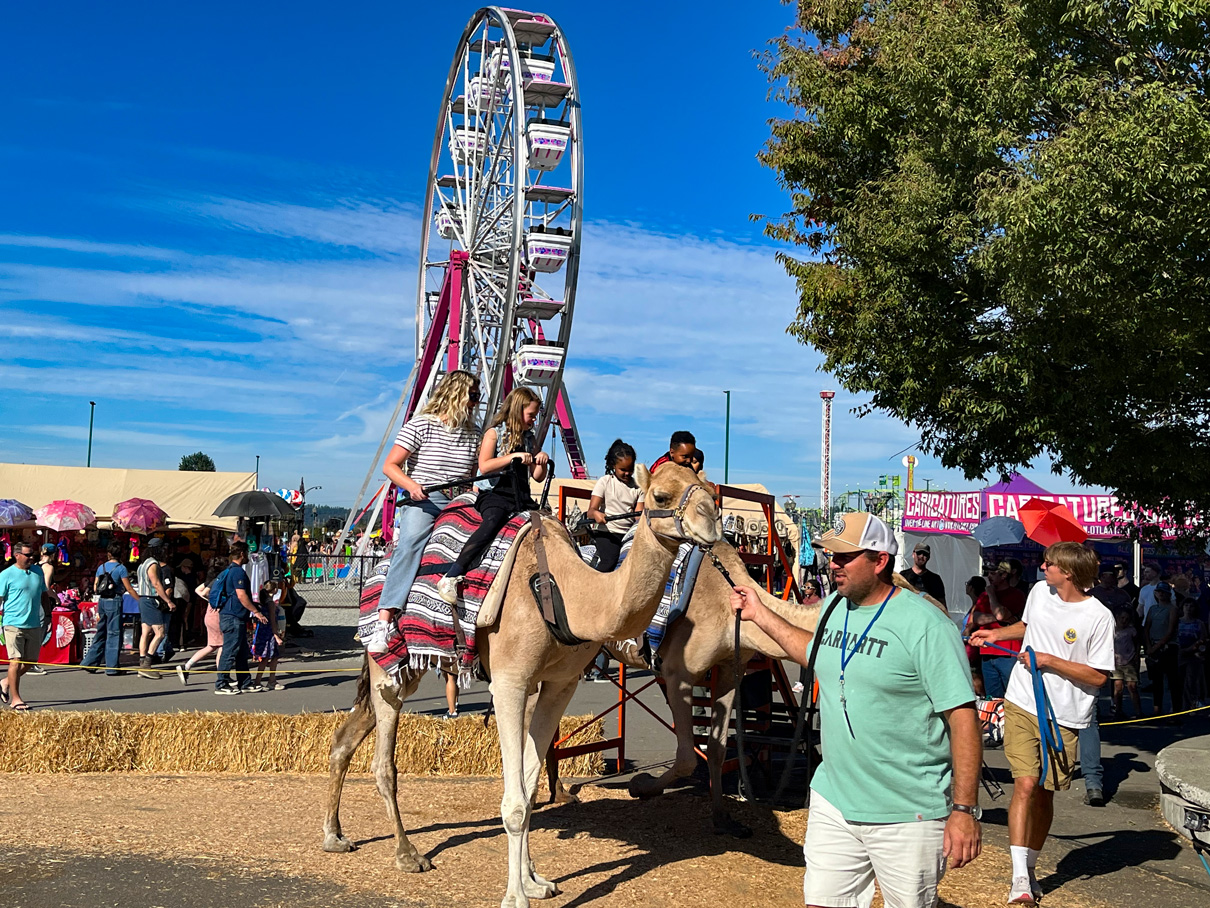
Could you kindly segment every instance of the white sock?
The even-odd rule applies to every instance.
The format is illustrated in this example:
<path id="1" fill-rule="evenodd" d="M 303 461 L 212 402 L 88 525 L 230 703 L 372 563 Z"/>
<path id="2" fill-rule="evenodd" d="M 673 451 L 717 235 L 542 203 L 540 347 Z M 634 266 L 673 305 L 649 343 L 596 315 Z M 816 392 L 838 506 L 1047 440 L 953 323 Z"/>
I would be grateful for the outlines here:
<path id="1" fill-rule="evenodd" d="M 1025 846 L 1010 846 L 1010 852 L 1013 870 L 1012 874 L 1014 878 L 1023 877 L 1029 877 L 1029 873 L 1028 856 L 1029 849 Z"/>
<path id="2" fill-rule="evenodd" d="M 1036 867 L 1040 851 L 1039 849 L 1027 848 L 1027 864 L 1031 881 L 1035 876 Z"/>

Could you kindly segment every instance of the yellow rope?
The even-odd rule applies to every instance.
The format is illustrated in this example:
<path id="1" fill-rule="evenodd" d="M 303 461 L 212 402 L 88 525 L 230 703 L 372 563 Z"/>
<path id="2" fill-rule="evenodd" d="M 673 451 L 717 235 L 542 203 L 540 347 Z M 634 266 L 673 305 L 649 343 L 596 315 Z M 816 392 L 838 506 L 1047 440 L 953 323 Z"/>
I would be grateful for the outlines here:
<path id="1" fill-rule="evenodd" d="M 1191 709 L 1159 716 L 1147 717 L 1143 717 L 1127 720 L 1122 720 L 1104 723 L 1100 723 L 1101 727 L 1104 727 L 1157 721 L 1163 719 L 1179 716 L 1210 709 L 1210 706 L 1203 706 Z"/>

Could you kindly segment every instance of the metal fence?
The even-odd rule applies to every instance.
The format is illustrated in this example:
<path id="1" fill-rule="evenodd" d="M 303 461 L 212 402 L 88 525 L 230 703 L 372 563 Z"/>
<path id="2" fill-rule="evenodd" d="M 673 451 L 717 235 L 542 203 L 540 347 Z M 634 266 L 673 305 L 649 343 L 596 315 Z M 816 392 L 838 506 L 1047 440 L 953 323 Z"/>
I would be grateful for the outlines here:
<path id="1" fill-rule="evenodd" d="M 296 592 L 305 598 L 309 607 L 321 608 L 340 607 L 358 608 L 365 580 L 382 559 L 380 555 L 353 556 L 309 554 L 304 563 L 300 559 L 291 565 L 294 574 Z"/>

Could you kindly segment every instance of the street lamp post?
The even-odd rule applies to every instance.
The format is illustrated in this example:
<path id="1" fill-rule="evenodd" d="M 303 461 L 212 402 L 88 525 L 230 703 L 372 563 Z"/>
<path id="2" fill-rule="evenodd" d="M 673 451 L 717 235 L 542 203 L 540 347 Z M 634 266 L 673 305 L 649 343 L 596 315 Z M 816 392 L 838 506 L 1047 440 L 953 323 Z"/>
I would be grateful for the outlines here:
<path id="1" fill-rule="evenodd" d="M 256 455 L 255 478 L 255 487 L 259 490 L 259 465 L 260 455 Z"/>
<path id="2" fill-rule="evenodd" d="M 729 435 L 730 413 L 730 399 L 731 391 L 727 390 L 723 392 L 726 396 L 725 438 L 724 469 L 724 483 L 729 483 Z"/>
<path id="3" fill-rule="evenodd" d="M 86 467 L 91 467 L 91 454 L 93 435 L 94 416 L 96 403 L 95 401 L 90 401 L 90 413 L 89 434 Z"/>

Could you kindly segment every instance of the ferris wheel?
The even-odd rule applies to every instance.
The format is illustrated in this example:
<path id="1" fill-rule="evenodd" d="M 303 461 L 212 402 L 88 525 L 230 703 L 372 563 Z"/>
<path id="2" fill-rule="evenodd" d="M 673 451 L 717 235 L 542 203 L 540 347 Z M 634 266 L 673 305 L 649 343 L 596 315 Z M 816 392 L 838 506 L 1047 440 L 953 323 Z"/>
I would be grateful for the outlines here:
<path id="1" fill-rule="evenodd" d="M 480 376 L 485 416 L 493 413 L 507 393 L 519 383 L 532 387 L 544 401 L 536 431 L 540 445 L 554 424 L 575 478 L 587 478 L 583 454 L 562 379 L 573 318 L 582 221 L 583 156 L 580 95 L 567 39 L 552 18 L 543 14 L 491 7 L 476 11 L 461 36 L 446 82 L 435 133 L 425 198 L 416 305 L 416 371 L 403 417 L 416 413 L 443 373 L 462 368 Z"/>

